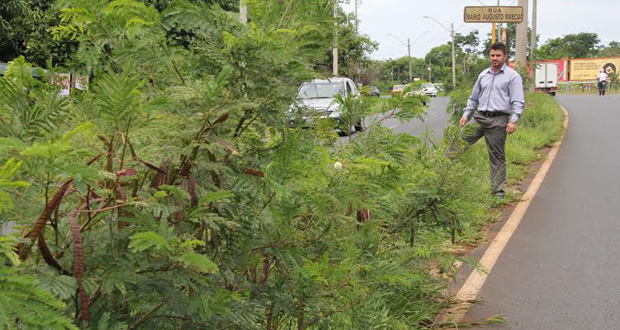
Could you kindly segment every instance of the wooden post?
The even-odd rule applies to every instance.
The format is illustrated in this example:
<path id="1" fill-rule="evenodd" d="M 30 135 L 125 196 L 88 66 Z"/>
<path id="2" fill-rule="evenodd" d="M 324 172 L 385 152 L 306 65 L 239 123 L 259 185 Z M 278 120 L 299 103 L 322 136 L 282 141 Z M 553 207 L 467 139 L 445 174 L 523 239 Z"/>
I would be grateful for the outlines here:
<path id="1" fill-rule="evenodd" d="M 520 69 L 527 68 L 527 47 L 528 39 L 527 41 L 528 21 L 528 0 L 519 0 L 519 6 L 523 7 L 523 21 L 517 25 L 516 47 L 515 52 L 515 68 Z"/>

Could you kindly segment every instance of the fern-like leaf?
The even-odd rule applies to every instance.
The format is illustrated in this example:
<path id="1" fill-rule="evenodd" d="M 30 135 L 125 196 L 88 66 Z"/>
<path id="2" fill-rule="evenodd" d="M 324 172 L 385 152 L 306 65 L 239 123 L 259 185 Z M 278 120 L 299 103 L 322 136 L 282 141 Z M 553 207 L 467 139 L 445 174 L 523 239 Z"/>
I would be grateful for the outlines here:
<path id="1" fill-rule="evenodd" d="M 145 251 L 149 249 L 170 251 L 170 246 L 168 242 L 165 238 L 154 232 L 140 232 L 142 233 L 137 233 L 131 236 L 131 242 L 129 246 L 133 252 L 141 252 Z"/>
<path id="2" fill-rule="evenodd" d="M 215 272 L 219 270 L 216 264 L 204 255 L 198 253 L 192 252 L 187 252 L 180 257 L 180 259 L 183 263 L 189 267 L 205 273 L 211 273 Z"/>
<path id="3" fill-rule="evenodd" d="M 13 269 L 0 268 L 0 328 L 7 329 L 47 329 L 62 330 L 66 329 L 79 330 L 68 318 L 64 317 L 62 311 L 66 308 L 65 304 L 56 298 L 49 292 L 41 289 L 37 287 L 37 280 L 30 276 L 19 274 Z"/>

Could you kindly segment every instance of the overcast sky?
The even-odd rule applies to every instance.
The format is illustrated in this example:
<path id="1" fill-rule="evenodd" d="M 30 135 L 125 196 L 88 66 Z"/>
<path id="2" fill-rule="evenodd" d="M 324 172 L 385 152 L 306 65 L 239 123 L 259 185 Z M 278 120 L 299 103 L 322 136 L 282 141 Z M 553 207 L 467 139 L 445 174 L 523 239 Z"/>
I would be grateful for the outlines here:
<path id="1" fill-rule="evenodd" d="M 423 18 L 423 16 L 431 16 L 449 29 L 452 22 L 457 33 L 467 34 L 478 28 L 481 39 L 486 39 L 486 35 L 491 32 L 491 23 L 475 24 L 463 22 L 464 6 L 497 5 L 497 0 L 359 0 L 358 13 L 361 32 L 368 35 L 379 44 L 379 49 L 370 56 L 375 59 L 399 58 L 407 55 L 407 48 L 398 41 L 386 34 L 392 34 L 406 43 L 408 36 L 412 43 L 417 40 L 412 46 L 412 56 L 422 58 L 431 48 L 450 41 L 450 33 L 432 20 Z M 556 38 L 568 34 L 584 32 L 593 32 L 598 34 L 602 44 L 606 45 L 611 41 L 620 41 L 620 30 L 618 26 L 620 10 L 620 0 L 538 0 L 538 23 L 537 32 L 542 43 L 551 38 Z M 518 4 L 518 0 L 499 0 L 502 6 Z M 351 4 L 344 5 L 345 10 L 352 12 L 354 0 L 350 0 Z"/>

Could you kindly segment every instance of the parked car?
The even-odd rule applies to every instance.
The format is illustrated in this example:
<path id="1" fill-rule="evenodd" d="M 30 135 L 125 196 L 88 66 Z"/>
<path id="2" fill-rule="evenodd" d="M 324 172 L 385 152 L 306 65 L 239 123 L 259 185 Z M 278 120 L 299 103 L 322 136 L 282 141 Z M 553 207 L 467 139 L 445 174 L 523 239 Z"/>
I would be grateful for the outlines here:
<path id="1" fill-rule="evenodd" d="M 437 90 L 435 86 L 431 83 L 426 83 L 422 85 L 424 94 L 428 96 L 435 97 L 437 96 Z"/>
<path id="2" fill-rule="evenodd" d="M 413 96 L 417 96 L 421 97 L 421 100 L 422 104 L 426 106 L 427 104 L 425 96 L 426 96 L 423 86 L 423 85 L 418 84 L 414 83 L 415 84 L 411 84 L 405 85 L 405 90 L 406 92 L 404 96 L 407 97 Z"/>
<path id="3" fill-rule="evenodd" d="M 368 92 L 367 92 L 369 96 L 373 96 L 380 97 L 381 95 L 381 93 L 378 87 L 375 86 L 371 86 L 368 88 Z"/>
<path id="4" fill-rule="evenodd" d="M 297 99 L 289 109 L 289 126 L 295 126 L 299 124 L 305 127 L 311 126 L 319 119 L 334 119 L 338 128 L 344 136 L 351 133 L 350 127 L 346 127 L 342 119 L 342 114 L 340 110 L 340 106 L 336 99 L 337 94 L 343 97 L 351 96 L 356 97 L 361 96 L 356 85 L 351 79 L 343 77 L 337 77 L 326 79 L 316 79 L 302 84 L 298 91 Z M 362 118 L 356 118 L 354 127 L 356 131 L 363 131 L 363 122 Z"/>
<path id="5" fill-rule="evenodd" d="M 402 93 L 405 87 L 404 85 L 394 85 L 391 91 L 390 92 L 390 96 L 394 97 L 396 95 Z"/>

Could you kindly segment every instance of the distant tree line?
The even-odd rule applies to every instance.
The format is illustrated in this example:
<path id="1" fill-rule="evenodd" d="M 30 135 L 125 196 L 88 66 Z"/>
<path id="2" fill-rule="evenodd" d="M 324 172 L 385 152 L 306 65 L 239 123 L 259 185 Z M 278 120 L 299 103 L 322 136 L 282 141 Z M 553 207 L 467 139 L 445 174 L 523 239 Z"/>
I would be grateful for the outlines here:
<path id="1" fill-rule="evenodd" d="M 620 42 L 612 41 L 607 45 L 602 45 L 598 34 L 585 32 L 576 34 L 570 34 L 557 38 L 550 39 L 540 45 L 534 54 L 535 60 L 545 60 L 566 58 L 613 57 L 620 56 Z M 457 81 L 461 83 L 475 79 L 480 71 L 488 65 L 487 55 L 490 49 L 491 37 L 489 33 L 484 40 L 480 38 L 478 30 L 474 30 L 466 34 L 456 33 L 456 61 Z M 415 58 L 411 59 L 414 78 L 424 79 L 442 83 L 446 88 L 450 89 L 452 76 L 451 67 L 452 63 L 451 42 L 430 49 L 424 58 Z M 395 59 L 381 60 L 374 60 L 368 71 L 369 80 L 386 90 L 394 84 L 407 83 L 409 61 L 407 56 Z M 509 38 L 508 46 L 510 58 L 514 58 L 515 38 Z M 509 36 L 516 36 L 516 25 L 510 23 L 507 27 Z M 528 56 L 532 53 L 528 45 Z M 531 28 L 527 33 L 531 37 Z"/>

